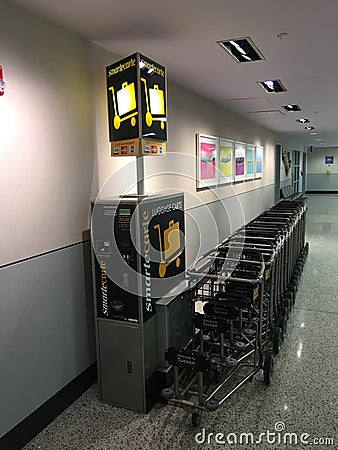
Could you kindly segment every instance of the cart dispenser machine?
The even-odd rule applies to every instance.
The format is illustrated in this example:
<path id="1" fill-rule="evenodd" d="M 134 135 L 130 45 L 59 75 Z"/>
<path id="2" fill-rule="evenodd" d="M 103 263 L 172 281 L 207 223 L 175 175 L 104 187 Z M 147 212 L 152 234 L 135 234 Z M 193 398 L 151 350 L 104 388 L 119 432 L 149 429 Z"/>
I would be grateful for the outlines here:
<path id="1" fill-rule="evenodd" d="M 99 394 L 101 400 L 118 406 L 143 412 L 148 412 L 158 396 L 161 381 L 158 369 L 165 364 L 163 354 L 169 345 L 185 345 L 190 332 L 188 301 L 184 292 L 180 295 L 167 294 L 171 291 L 184 291 L 185 281 L 184 194 L 176 194 L 168 196 L 134 196 L 115 199 L 99 200 L 92 204 L 92 237 L 94 292 L 96 311 L 96 333 L 98 368 Z"/>

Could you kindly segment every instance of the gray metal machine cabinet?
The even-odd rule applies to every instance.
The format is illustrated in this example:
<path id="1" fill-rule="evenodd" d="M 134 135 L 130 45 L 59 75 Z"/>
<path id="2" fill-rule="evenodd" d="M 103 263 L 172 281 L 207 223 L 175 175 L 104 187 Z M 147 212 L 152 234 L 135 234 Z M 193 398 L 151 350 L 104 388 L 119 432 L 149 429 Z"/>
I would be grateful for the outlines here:
<path id="1" fill-rule="evenodd" d="M 164 346 L 171 342 L 170 335 L 170 307 L 173 311 L 177 327 L 181 330 L 177 337 L 177 329 L 173 330 L 175 342 L 182 344 L 189 334 L 187 303 L 184 295 L 168 297 L 167 293 L 179 285 L 184 284 L 185 269 L 184 208 L 184 197 L 182 193 L 168 196 L 138 196 L 99 200 L 92 204 L 92 236 L 94 291 L 96 311 L 96 332 L 99 392 L 100 399 L 113 405 L 144 412 L 148 412 L 156 400 L 159 389 L 159 377 L 157 371 L 163 362 Z"/>

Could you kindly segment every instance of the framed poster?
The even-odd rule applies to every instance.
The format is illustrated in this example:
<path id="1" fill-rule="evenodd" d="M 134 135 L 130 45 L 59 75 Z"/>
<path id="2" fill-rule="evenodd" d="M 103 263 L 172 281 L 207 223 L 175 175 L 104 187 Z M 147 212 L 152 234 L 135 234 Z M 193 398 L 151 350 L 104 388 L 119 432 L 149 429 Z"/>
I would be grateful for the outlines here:
<path id="1" fill-rule="evenodd" d="M 246 173 L 246 163 L 245 165 L 246 157 L 246 144 L 241 142 L 235 142 L 235 181 L 242 181 L 245 179 Z"/>
<path id="2" fill-rule="evenodd" d="M 246 179 L 254 179 L 255 177 L 255 159 L 256 148 L 254 145 L 248 144 L 246 146 Z"/>
<path id="3" fill-rule="evenodd" d="M 325 156 L 325 164 L 328 165 L 334 164 L 334 156 Z"/>
<path id="4" fill-rule="evenodd" d="M 216 171 L 217 167 L 217 163 L 219 148 L 219 139 L 216 137 L 201 134 L 197 134 L 197 188 L 205 188 L 209 186 L 213 186 L 217 184 L 218 180 L 218 176 Z"/>
<path id="5" fill-rule="evenodd" d="M 234 179 L 234 141 L 228 139 L 220 138 L 219 162 L 219 184 L 231 183 Z"/>
<path id="6" fill-rule="evenodd" d="M 257 178 L 261 178 L 263 175 L 263 163 L 264 151 L 264 147 L 260 146 L 257 146 L 256 149 L 256 163 L 255 161 L 256 170 L 255 177 Z"/>

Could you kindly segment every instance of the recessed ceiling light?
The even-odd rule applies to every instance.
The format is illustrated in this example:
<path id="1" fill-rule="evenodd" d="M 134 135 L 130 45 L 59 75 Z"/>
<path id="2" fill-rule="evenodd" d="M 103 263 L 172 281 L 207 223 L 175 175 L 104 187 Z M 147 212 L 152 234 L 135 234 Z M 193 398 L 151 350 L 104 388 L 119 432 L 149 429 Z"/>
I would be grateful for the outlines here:
<path id="1" fill-rule="evenodd" d="M 252 40 L 248 37 L 244 37 L 230 40 L 218 41 L 217 43 L 231 55 L 238 63 L 247 62 L 259 61 L 265 59 L 261 53 L 254 44 Z"/>
<path id="2" fill-rule="evenodd" d="M 280 80 L 278 79 L 274 80 L 269 80 L 258 82 L 259 85 L 268 93 L 275 93 L 286 92 L 287 90 Z"/>
<path id="3" fill-rule="evenodd" d="M 304 129 L 308 130 L 311 131 L 309 130 L 314 130 L 314 127 L 312 126 L 305 126 Z"/>
<path id="4" fill-rule="evenodd" d="M 283 108 L 287 111 L 292 112 L 297 111 L 301 111 L 301 109 L 299 105 L 295 104 L 286 104 L 288 105 L 283 105 Z"/>
<path id="5" fill-rule="evenodd" d="M 310 135 L 318 135 L 318 132 L 311 132 Z"/>
<path id="6" fill-rule="evenodd" d="M 296 122 L 303 124 L 311 122 L 308 120 L 310 119 L 304 118 L 298 118 L 300 119 L 296 119 Z"/>

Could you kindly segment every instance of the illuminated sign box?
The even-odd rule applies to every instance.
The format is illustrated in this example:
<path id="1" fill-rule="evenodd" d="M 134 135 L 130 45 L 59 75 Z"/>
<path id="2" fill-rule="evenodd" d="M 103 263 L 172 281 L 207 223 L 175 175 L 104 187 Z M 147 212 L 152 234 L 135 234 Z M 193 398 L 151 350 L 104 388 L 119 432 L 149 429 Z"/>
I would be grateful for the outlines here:
<path id="1" fill-rule="evenodd" d="M 136 145 L 131 149 L 127 143 L 127 148 L 121 145 L 121 141 L 141 140 L 145 139 L 165 143 L 167 139 L 166 94 L 166 68 L 138 52 L 107 67 L 106 72 L 108 103 L 109 135 L 112 156 L 132 155 L 142 148 L 144 152 L 144 145 Z M 155 154 L 161 154 L 159 150 Z"/>

